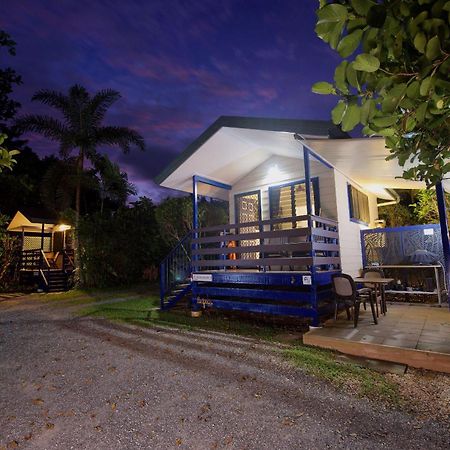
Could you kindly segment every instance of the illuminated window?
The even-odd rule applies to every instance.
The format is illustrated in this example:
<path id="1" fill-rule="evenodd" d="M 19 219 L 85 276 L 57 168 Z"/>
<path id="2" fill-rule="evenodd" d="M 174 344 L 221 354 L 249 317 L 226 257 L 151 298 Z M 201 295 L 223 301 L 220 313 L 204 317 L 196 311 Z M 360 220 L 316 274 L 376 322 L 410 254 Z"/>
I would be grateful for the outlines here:
<path id="1" fill-rule="evenodd" d="M 269 187 L 270 214 L 272 219 L 281 218 L 286 218 L 305 215 L 307 214 L 306 197 L 306 186 L 304 181 L 300 181 L 278 186 L 273 186 Z M 311 180 L 311 196 L 312 214 L 319 214 L 318 178 Z M 291 228 L 293 224 L 289 223 L 283 223 L 274 228 Z"/>
<path id="2" fill-rule="evenodd" d="M 370 222 L 369 200 L 367 195 L 353 186 L 348 184 L 349 207 L 350 209 L 350 219 L 367 224 L 371 223 Z"/>

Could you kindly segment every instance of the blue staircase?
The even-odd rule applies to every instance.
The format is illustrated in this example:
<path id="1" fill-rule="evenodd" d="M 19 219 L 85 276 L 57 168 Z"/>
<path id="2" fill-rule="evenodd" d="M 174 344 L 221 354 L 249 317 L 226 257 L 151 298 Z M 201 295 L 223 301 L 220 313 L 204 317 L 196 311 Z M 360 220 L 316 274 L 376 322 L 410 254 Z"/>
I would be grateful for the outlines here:
<path id="1" fill-rule="evenodd" d="M 191 277 L 192 266 L 191 265 L 191 249 L 192 233 L 188 233 L 183 239 L 181 239 L 168 255 L 164 259 L 160 265 L 160 304 L 161 310 L 167 310 L 173 307 L 181 300 L 190 296 L 192 288 Z"/>

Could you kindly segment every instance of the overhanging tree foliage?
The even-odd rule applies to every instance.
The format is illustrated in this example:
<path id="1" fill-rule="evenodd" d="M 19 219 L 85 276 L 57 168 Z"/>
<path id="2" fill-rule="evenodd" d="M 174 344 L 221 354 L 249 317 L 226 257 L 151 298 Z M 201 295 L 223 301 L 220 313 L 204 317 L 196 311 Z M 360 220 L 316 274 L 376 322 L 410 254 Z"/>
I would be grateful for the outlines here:
<path id="1" fill-rule="evenodd" d="M 4 168 L 11 170 L 13 166 L 17 161 L 13 158 L 20 153 L 18 150 L 8 150 L 2 146 L 7 137 L 8 136 L 4 134 L 0 134 L 0 174 Z"/>
<path id="2" fill-rule="evenodd" d="M 390 150 L 390 159 L 397 158 L 404 171 L 405 178 L 425 181 L 430 186 L 441 180 L 450 170 L 450 27 L 450 0 L 348 0 L 334 1 L 320 0 L 316 30 L 317 35 L 339 53 L 343 60 L 335 69 L 333 83 L 319 82 L 314 84 L 313 92 L 320 94 L 333 94 L 341 97 L 332 113 L 333 123 L 341 125 L 344 131 L 351 131 L 359 124 L 363 125 L 363 133 L 367 135 L 380 135 L 385 137 L 386 145 Z"/>

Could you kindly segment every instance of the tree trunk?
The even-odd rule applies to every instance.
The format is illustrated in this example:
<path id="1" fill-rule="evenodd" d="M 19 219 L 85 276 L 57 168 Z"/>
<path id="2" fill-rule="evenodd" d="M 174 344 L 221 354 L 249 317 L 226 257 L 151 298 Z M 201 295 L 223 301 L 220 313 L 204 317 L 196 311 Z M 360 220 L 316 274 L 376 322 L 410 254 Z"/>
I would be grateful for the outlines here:
<path id="1" fill-rule="evenodd" d="M 75 273 L 75 285 L 79 285 L 80 281 L 80 272 L 79 274 L 80 263 L 79 233 L 80 206 L 81 202 L 81 177 L 83 172 L 84 164 L 84 150 L 85 149 L 81 148 L 79 154 L 77 162 L 77 170 L 76 191 L 75 208 L 76 212 L 75 217 L 74 249 L 74 264 L 76 272 Z"/>

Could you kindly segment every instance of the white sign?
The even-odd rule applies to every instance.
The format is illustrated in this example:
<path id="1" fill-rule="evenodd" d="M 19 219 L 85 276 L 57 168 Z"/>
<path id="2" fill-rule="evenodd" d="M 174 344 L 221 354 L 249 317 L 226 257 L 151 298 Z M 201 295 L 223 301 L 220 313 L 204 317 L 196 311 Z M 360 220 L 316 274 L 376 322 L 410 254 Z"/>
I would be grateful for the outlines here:
<path id="1" fill-rule="evenodd" d="M 423 230 L 425 236 L 426 235 L 434 235 L 434 229 L 432 228 L 427 229 L 429 228 Z"/>
<path id="2" fill-rule="evenodd" d="M 312 279 L 310 275 L 303 275 L 302 278 L 303 285 L 311 285 L 312 283 Z"/>
<path id="3" fill-rule="evenodd" d="M 213 280 L 213 275 L 211 274 L 202 274 L 194 273 L 192 276 L 192 281 L 208 282 L 212 282 Z"/>

